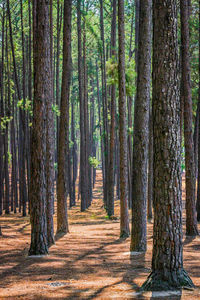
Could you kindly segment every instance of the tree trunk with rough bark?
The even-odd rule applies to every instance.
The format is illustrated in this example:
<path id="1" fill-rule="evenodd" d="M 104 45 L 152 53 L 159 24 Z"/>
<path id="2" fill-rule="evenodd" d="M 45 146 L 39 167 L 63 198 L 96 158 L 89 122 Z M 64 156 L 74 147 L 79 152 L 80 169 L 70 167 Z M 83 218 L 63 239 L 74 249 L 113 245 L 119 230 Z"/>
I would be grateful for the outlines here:
<path id="1" fill-rule="evenodd" d="M 29 255 L 43 255 L 48 253 L 47 223 L 46 210 L 47 203 L 46 196 L 46 172 L 45 168 L 46 160 L 46 101 L 50 101 L 52 96 L 50 54 L 50 40 L 49 17 L 49 1 L 37 0 L 33 0 L 33 55 L 34 77 L 34 91 L 33 114 L 32 132 L 31 141 L 31 163 L 30 167 L 31 171 L 30 198 L 30 209 L 31 231 L 31 243 L 29 253 Z"/>
<path id="2" fill-rule="evenodd" d="M 108 180 L 109 184 L 108 185 L 108 203 L 107 212 L 109 217 L 113 216 L 114 214 L 114 189 L 115 177 L 114 179 L 115 174 L 114 170 L 115 164 L 115 125 L 116 97 L 116 88 L 114 84 L 111 87 L 111 110 L 110 114 L 111 114 L 110 135 L 109 159 Z M 114 63 L 116 59 L 116 18 L 117 14 L 116 9 L 117 4 L 116 0 L 113 0 L 112 8 L 113 10 L 112 20 L 111 37 L 111 59 L 112 59 Z"/>
<path id="3" fill-rule="evenodd" d="M 63 39 L 63 68 L 62 79 L 61 96 L 61 100 L 60 113 L 61 111 L 60 120 L 59 133 L 58 156 L 58 168 L 57 191 L 57 232 L 68 233 L 67 205 L 67 195 L 68 181 L 68 177 L 66 173 L 69 171 L 68 164 L 68 160 L 65 159 L 69 154 L 69 98 L 70 94 L 71 72 L 71 11 L 72 1 L 64 0 L 64 16 Z"/>
<path id="4" fill-rule="evenodd" d="M 152 271 L 147 280 L 142 286 L 141 290 L 165 290 L 178 289 L 182 287 L 193 287 L 193 283 L 183 268 L 182 224 L 181 174 L 181 168 L 180 164 L 181 160 L 180 135 L 180 106 L 178 68 L 178 50 L 177 27 L 177 12 L 176 1 L 172 0 L 166 0 L 162 1 L 156 0 L 153 3 L 153 21 L 154 25 L 153 34 L 153 116 L 154 150 L 154 217 L 153 242 Z"/>
<path id="5" fill-rule="evenodd" d="M 0 81 L 0 87 L 1 93 L 0 98 L 1 96 L 0 105 L 0 118 L 3 118 L 4 114 L 4 69 L 4 46 L 5 26 L 5 4 L 3 4 L 2 9 L 2 21 L 1 30 L 2 28 L 1 34 L 2 44 L 1 55 L 1 59 L 0 72 L 1 76 Z M 0 121 L 0 215 L 2 215 L 3 194 L 3 177 L 4 161 L 3 157 L 4 149 L 4 144 L 3 139 L 4 141 L 3 134 L 3 129 Z"/>
<path id="6" fill-rule="evenodd" d="M 185 165 L 186 187 L 186 235 L 190 236 L 194 236 L 198 235 L 197 222 L 195 206 L 195 183 L 196 179 L 195 176 L 194 153 L 194 147 L 192 129 L 192 100 L 191 91 L 190 72 L 189 49 L 189 25 L 188 0 L 180 0 L 181 18 L 181 40 L 182 76 L 182 93 L 184 104 L 184 132 L 185 154 Z"/>
<path id="7" fill-rule="evenodd" d="M 127 164 L 127 140 L 126 117 L 126 101 L 125 78 L 125 43 L 124 20 L 124 0 L 118 0 L 118 30 L 119 52 L 119 135 L 120 157 L 120 237 L 128 237 L 130 233 L 129 225 L 128 202 L 128 186 L 127 177 L 128 173 Z"/>
<path id="8" fill-rule="evenodd" d="M 107 90 L 106 69 L 106 58 L 105 49 L 104 28 L 104 23 L 103 4 L 103 0 L 100 0 L 100 32 L 102 45 L 101 52 L 101 71 L 102 91 L 102 97 L 103 117 L 103 143 L 104 143 L 102 155 L 103 155 L 102 160 L 104 160 L 104 165 L 103 169 L 104 173 L 104 184 L 103 188 L 104 200 L 104 205 L 107 211 L 108 191 L 108 164 L 109 160 L 108 155 L 108 109 Z"/>
<path id="9" fill-rule="evenodd" d="M 55 178 L 54 163 L 55 150 L 54 135 L 54 116 L 52 107 L 54 103 L 53 81 L 53 27 L 52 12 L 53 14 L 52 0 L 50 0 L 50 43 L 50 53 L 51 87 L 51 96 L 46 102 L 46 190 L 47 208 L 46 212 L 47 216 L 47 232 L 48 246 L 54 245 L 54 227 L 53 222 L 54 202 L 54 182 Z"/>
<path id="10" fill-rule="evenodd" d="M 198 139 L 198 170 L 197 193 L 197 200 L 196 204 L 197 214 L 197 221 L 200 222 L 200 118 L 199 116 L 198 128 L 199 126 Z M 198 102 L 199 112 L 200 110 L 200 0 L 199 2 L 199 87 Z"/>
<path id="11" fill-rule="evenodd" d="M 139 23 L 138 55 L 137 84 L 137 89 L 136 94 L 134 116 L 133 153 L 133 159 L 132 163 L 133 167 L 132 180 L 132 220 L 131 243 L 131 251 L 146 251 L 147 235 L 146 231 L 147 227 L 146 221 L 147 217 L 147 173 L 148 151 L 149 129 L 149 117 L 150 95 L 151 67 L 151 16 L 152 2 L 149 0 L 144 0 L 140 2 Z"/>
<path id="12" fill-rule="evenodd" d="M 152 114 L 152 110 L 150 106 L 149 124 L 149 144 L 148 163 L 148 185 L 147 204 L 147 217 L 149 221 L 151 220 L 153 216 L 152 212 L 153 198 L 153 125 Z M 151 104 L 150 105 L 151 107 Z"/>

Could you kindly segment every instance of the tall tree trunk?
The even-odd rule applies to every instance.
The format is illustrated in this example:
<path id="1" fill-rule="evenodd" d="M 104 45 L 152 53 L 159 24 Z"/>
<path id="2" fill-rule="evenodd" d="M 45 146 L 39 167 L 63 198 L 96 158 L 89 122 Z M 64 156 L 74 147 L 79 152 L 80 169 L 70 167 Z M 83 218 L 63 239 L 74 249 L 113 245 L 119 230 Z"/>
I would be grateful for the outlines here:
<path id="1" fill-rule="evenodd" d="M 0 83 L 0 87 L 1 93 L 0 98 L 1 96 L 0 105 L 0 118 L 3 118 L 4 114 L 4 70 L 4 41 L 5 21 L 5 6 L 3 3 L 2 10 L 3 11 L 2 18 L 2 27 L 1 25 L 2 31 L 1 36 L 2 42 L 1 55 L 0 74 L 1 74 Z M 0 121 L 0 215 L 2 215 L 2 210 L 3 190 L 3 176 L 4 164 L 3 155 L 4 151 L 3 134 L 3 129 Z"/>
<path id="2" fill-rule="evenodd" d="M 25 134 L 24 128 L 25 130 L 24 116 L 23 111 L 20 107 L 20 117 L 19 122 L 20 130 L 19 147 L 20 145 L 19 152 L 19 162 L 21 170 L 20 177 L 19 176 L 20 182 L 19 181 L 20 187 L 20 200 L 23 205 L 23 215 L 27 214 L 25 210 L 26 206 L 27 197 L 26 186 L 26 181 L 25 166 L 24 151 L 25 147 L 24 145 L 25 141 L 24 136 L 25 138 L 24 132 Z M 10 38 L 11 48 L 13 60 L 14 75 L 16 88 L 17 91 L 18 101 L 21 101 L 21 91 L 19 83 L 19 79 L 17 73 L 17 69 L 15 56 L 15 52 L 13 40 L 12 27 L 11 17 L 10 10 L 10 4 L 9 0 L 7 0 L 7 11 L 9 22 Z"/>
<path id="3" fill-rule="evenodd" d="M 128 202 L 128 197 L 127 170 L 128 172 L 127 165 L 127 140 L 126 117 L 126 102 L 125 79 L 125 43 L 124 20 L 124 0 L 118 0 L 118 30 L 119 52 L 119 132 L 120 154 L 120 237 L 125 237 L 129 236 L 130 232 L 129 225 Z"/>
<path id="4" fill-rule="evenodd" d="M 138 0 L 135 0 L 135 68 L 137 72 L 138 66 L 138 48 L 139 32 L 139 18 L 140 6 L 140 2 L 142 1 Z"/>
<path id="5" fill-rule="evenodd" d="M 199 127 L 198 128 L 199 120 L 199 105 L 197 105 L 195 120 L 194 131 L 193 135 L 194 147 L 194 157 L 195 173 L 195 181 L 196 183 L 196 179 L 198 175 L 198 143 Z"/>
<path id="6" fill-rule="evenodd" d="M 128 198 L 129 208 L 132 208 L 132 158 L 133 154 L 132 147 L 132 133 L 130 132 L 128 132 L 128 139 L 127 143 L 128 145 Z M 132 106 L 133 102 L 132 97 L 128 96 L 127 99 L 128 118 L 128 129 L 132 129 Z"/>
<path id="7" fill-rule="evenodd" d="M 182 57 L 182 94 L 184 101 L 184 131 L 185 153 L 185 161 L 186 173 L 185 171 L 186 179 L 186 235 L 193 236 L 198 235 L 197 222 L 195 206 L 195 176 L 194 153 L 194 147 L 192 131 L 192 104 L 190 76 L 189 48 L 189 25 L 188 4 L 188 0 L 180 0 L 181 18 L 181 31 Z"/>
<path id="8" fill-rule="evenodd" d="M 147 172 L 148 152 L 149 130 L 149 117 L 150 95 L 151 67 L 151 10 L 152 4 L 151 0 L 144 0 L 140 2 L 139 24 L 138 59 L 137 82 L 137 86 L 134 115 L 133 156 L 132 199 L 132 221 L 131 244 L 131 251 L 146 251 L 146 247 L 147 239 L 146 234 L 147 226 L 146 222 L 147 214 Z"/>
<path id="9" fill-rule="evenodd" d="M 114 214 L 114 185 L 115 181 L 114 178 L 115 172 L 114 174 L 115 150 L 115 113 L 116 109 L 115 105 L 116 97 L 116 89 L 114 83 L 111 87 L 111 110 L 110 114 L 111 114 L 110 135 L 109 159 L 108 180 L 109 184 L 108 185 L 108 203 L 107 212 L 109 217 L 113 216 Z M 111 37 L 111 58 L 114 62 L 116 59 L 116 7 L 116 0 L 113 0 L 112 6 L 113 12 L 112 18 Z"/>
<path id="10" fill-rule="evenodd" d="M 23 107 L 20 111 L 20 115 L 22 124 L 21 143 L 20 148 L 21 152 L 21 156 L 22 176 L 22 182 L 21 180 L 22 188 L 22 198 L 23 216 L 26 216 L 26 206 L 27 198 L 26 177 L 26 146 L 27 142 L 26 133 L 26 115 L 25 111 L 26 93 L 26 73 L 25 52 L 25 41 L 24 37 L 23 12 L 23 5 L 22 0 L 20 0 L 21 22 L 21 28 L 22 48 L 22 52 L 23 72 L 22 84 L 23 90 L 22 88 L 23 94 Z"/>
<path id="11" fill-rule="evenodd" d="M 153 196 L 153 127 L 152 110 L 151 105 L 150 103 L 149 128 L 149 138 L 148 163 L 148 186 L 147 205 L 147 217 L 149 221 L 151 220 L 153 216 L 152 214 Z"/>
<path id="12" fill-rule="evenodd" d="M 47 219 L 47 232 L 48 246 L 54 244 L 54 227 L 53 223 L 54 201 L 54 182 L 55 178 L 54 163 L 55 152 L 54 135 L 55 134 L 54 129 L 54 116 L 53 112 L 52 107 L 54 103 L 53 78 L 53 24 L 52 15 L 53 13 L 52 0 L 50 0 L 50 22 L 49 20 L 50 28 L 50 56 L 51 86 L 50 84 L 51 90 L 51 96 L 47 99 L 46 104 L 46 193 L 47 205 L 46 209 Z"/>
<path id="13" fill-rule="evenodd" d="M 56 54 L 56 103 L 57 107 L 60 107 L 60 35 L 62 23 L 62 5 L 60 10 L 60 2 L 61 1 L 57 0 L 57 35 Z M 57 115 L 56 120 L 56 153 L 55 158 L 57 163 L 57 156 L 58 158 L 57 152 L 58 148 L 59 132 L 59 118 Z"/>
<path id="14" fill-rule="evenodd" d="M 153 3 L 153 21 L 154 25 L 153 34 L 153 116 L 154 148 L 154 217 L 153 242 L 152 271 L 147 280 L 142 287 L 143 290 L 167 290 L 181 288 L 182 286 L 189 287 L 194 285 L 183 268 L 182 226 L 181 176 L 180 159 L 181 158 L 180 137 L 180 106 L 178 74 L 179 73 L 178 64 L 177 14 L 176 1 L 172 0 L 165 1 L 155 0 Z"/>
<path id="15" fill-rule="evenodd" d="M 199 127 L 198 138 L 198 173 L 197 190 L 197 200 L 196 204 L 197 214 L 197 219 L 199 223 L 200 221 L 200 118 L 199 116 L 198 129 Z M 198 103 L 199 113 L 200 111 L 200 0 L 199 2 L 199 67 L 199 84 L 198 99 Z"/>
<path id="16" fill-rule="evenodd" d="M 106 64 L 105 49 L 104 30 L 104 26 L 103 5 L 103 0 L 100 0 L 100 29 L 102 45 L 101 54 L 101 62 L 102 92 L 103 115 L 103 134 L 104 148 L 104 152 L 102 153 L 104 156 L 104 167 L 103 169 L 104 173 L 104 189 L 103 187 L 104 193 L 104 204 L 107 210 L 108 192 L 108 164 L 109 160 L 108 155 L 108 113 L 107 89 L 106 74 Z"/>
<path id="17" fill-rule="evenodd" d="M 8 214 L 10 213 L 10 193 L 9 174 L 9 164 L 8 157 L 9 147 L 8 142 L 9 136 L 8 138 L 9 128 L 9 124 L 7 121 L 5 126 L 4 141 L 4 155 L 5 159 L 4 163 L 5 181 L 5 196 L 4 200 L 5 204 L 5 213 Z M 8 119 L 10 116 L 10 110 L 9 112 L 10 104 L 10 76 L 9 61 L 8 54 L 9 56 L 8 42 L 8 38 L 7 25 L 6 28 L 6 57 L 7 85 L 6 94 L 7 94 L 5 106 L 5 115 Z"/>
<path id="18" fill-rule="evenodd" d="M 86 155 L 86 145 L 85 141 L 86 141 L 84 126 L 84 108 L 83 87 L 83 73 L 82 58 L 81 31 L 81 0 L 77 0 L 77 20 L 78 42 L 78 67 L 79 87 L 79 91 L 80 113 L 80 182 L 81 204 L 81 211 L 84 211 L 87 207 L 87 195 L 86 176 L 86 163 L 85 159 Z"/>
<path id="19" fill-rule="evenodd" d="M 85 140 L 85 148 L 86 146 L 85 153 L 85 168 L 86 166 L 85 173 L 85 181 L 87 192 L 87 202 L 86 200 L 87 209 L 90 206 L 91 202 L 92 191 L 90 190 L 91 184 L 91 169 L 89 163 L 89 122 L 88 103 L 88 73 L 87 69 L 86 52 L 86 38 L 85 19 L 85 14 L 87 14 L 87 8 L 86 8 L 84 13 L 83 24 L 83 84 L 83 88 L 84 102 L 84 120 Z"/>
<path id="20" fill-rule="evenodd" d="M 72 0 L 64 0 L 64 14 L 63 37 L 63 66 L 62 77 L 61 100 L 61 104 L 60 109 L 61 113 L 60 118 L 59 134 L 58 157 L 58 168 L 57 191 L 57 232 L 68 233 L 67 205 L 67 192 L 68 184 L 67 186 L 68 176 L 65 171 L 69 172 L 68 163 L 68 159 L 66 162 L 66 158 L 69 154 L 69 99 L 70 93 L 71 71 L 71 14 Z"/>
<path id="21" fill-rule="evenodd" d="M 32 18 L 31 9 L 31 5 L 30 1 L 28 1 L 29 21 L 29 27 L 28 46 L 28 98 L 31 102 L 32 104 L 32 27 L 31 16 Z M 28 192 L 28 210 L 30 214 L 30 199 L 29 195 L 30 191 L 30 141 L 31 131 L 31 127 L 27 126 L 27 172 Z M 32 118 L 30 114 L 28 114 L 27 119 L 27 124 L 31 123 L 32 122 Z"/>
<path id="22" fill-rule="evenodd" d="M 12 109 L 12 118 L 13 116 L 11 123 L 11 144 L 12 162 L 12 186 L 13 190 L 14 206 L 14 211 L 16 214 L 16 209 L 18 206 L 18 197 L 17 180 L 17 163 L 16 146 L 16 139 L 15 122 L 15 103 L 14 99 L 16 98 L 13 98 Z"/>
<path id="23" fill-rule="evenodd" d="M 31 173 L 30 196 L 30 209 L 31 231 L 31 243 L 29 253 L 29 255 L 39 255 L 48 253 L 47 223 L 46 210 L 47 203 L 46 198 L 46 169 L 45 171 L 46 158 L 46 102 L 51 101 L 52 93 L 52 87 L 50 57 L 50 39 L 49 16 L 49 1 L 37 0 L 33 0 L 33 54 L 34 76 L 34 92 L 33 117 L 31 143 Z"/>
<path id="24" fill-rule="evenodd" d="M 73 144 L 72 149 L 73 166 L 72 189 L 72 206 L 75 206 L 76 202 L 76 188 L 77 170 L 77 163 L 78 165 L 77 158 L 77 145 L 76 141 L 75 130 L 74 113 L 74 103 L 75 102 L 71 101 L 71 139 Z"/>
<path id="25" fill-rule="evenodd" d="M 101 104 L 100 99 L 99 82 L 99 78 L 98 74 L 99 72 L 98 63 L 96 59 L 96 74 L 97 90 L 97 95 L 98 111 L 98 119 L 100 135 L 101 139 L 100 143 L 101 151 L 102 168 L 103 187 L 104 190 L 105 186 L 105 176 L 104 167 L 105 163 L 104 156 L 104 143 L 102 135 L 102 131 L 101 114 Z"/>

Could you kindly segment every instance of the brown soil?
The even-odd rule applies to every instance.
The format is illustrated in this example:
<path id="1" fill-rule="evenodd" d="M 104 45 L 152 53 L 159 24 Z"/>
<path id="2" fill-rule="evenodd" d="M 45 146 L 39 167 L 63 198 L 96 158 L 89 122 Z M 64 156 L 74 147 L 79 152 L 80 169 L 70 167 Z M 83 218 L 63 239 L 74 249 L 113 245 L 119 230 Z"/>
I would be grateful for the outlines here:
<path id="1" fill-rule="evenodd" d="M 146 254 L 140 254 L 130 255 L 129 249 L 130 243 L 130 238 L 123 240 L 119 240 L 119 219 L 115 220 L 108 220 L 102 205 L 102 186 L 100 171 L 98 171 L 97 181 L 93 195 L 94 195 L 92 206 L 85 213 L 80 213 L 79 208 L 79 204 L 69 211 L 69 215 L 70 233 L 58 239 L 55 244 L 49 250 L 49 255 L 42 257 L 28 257 L 28 252 L 30 240 L 30 230 L 29 217 L 24 218 L 18 214 L 1 217 L 2 231 L 3 235 L 0 239 L 0 299 L 155 299 L 200 299 L 200 238 L 190 239 L 186 239 L 184 234 L 184 264 L 185 268 L 189 273 L 196 287 L 193 291 L 184 290 L 180 293 L 146 293 L 141 295 L 137 291 L 145 280 L 150 271 L 151 263 L 152 235 L 152 224 L 148 223 L 148 248 Z M 116 216 L 119 216 L 119 201 L 116 201 Z"/>

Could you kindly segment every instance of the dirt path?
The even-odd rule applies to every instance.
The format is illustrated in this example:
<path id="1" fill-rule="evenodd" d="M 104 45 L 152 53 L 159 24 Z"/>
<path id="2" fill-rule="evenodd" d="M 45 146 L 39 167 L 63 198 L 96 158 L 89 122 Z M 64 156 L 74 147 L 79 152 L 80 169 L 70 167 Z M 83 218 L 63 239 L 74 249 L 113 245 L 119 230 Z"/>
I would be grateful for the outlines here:
<path id="1" fill-rule="evenodd" d="M 101 177 L 98 171 L 97 181 L 94 192 L 94 199 L 91 207 L 84 213 L 79 213 L 79 205 L 69 211 L 70 233 L 57 240 L 56 244 L 50 248 L 48 256 L 42 257 L 27 257 L 30 239 L 30 231 L 29 218 L 23 218 L 19 215 L 15 216 L 13 215 L 1 217 L 2 230 L 4 235 L 0 240 L 0 299 L 155 299 L 200 299 L 200 238 L 184 241 L 184 256 L 185 268 L 190 274 L 197 288 L 193 291 L 182 291 L 182 294 L 175 293 L 171 295 L 155 293 L 138 294 L 137 290 L 145 280 L 150 271 L 151 261 L 152 235 L 152 224 L 148 224 L 148 249 L 146 254 L 138 254 L 130 256 L 129 247 L 130 243 L 130 239 L 124 240 L 119 240 L 119 220 L 110 221 L 106 217 L 102 204 Z M 119 201 L 117 201 L 116 215 L 119 215 Z"/>

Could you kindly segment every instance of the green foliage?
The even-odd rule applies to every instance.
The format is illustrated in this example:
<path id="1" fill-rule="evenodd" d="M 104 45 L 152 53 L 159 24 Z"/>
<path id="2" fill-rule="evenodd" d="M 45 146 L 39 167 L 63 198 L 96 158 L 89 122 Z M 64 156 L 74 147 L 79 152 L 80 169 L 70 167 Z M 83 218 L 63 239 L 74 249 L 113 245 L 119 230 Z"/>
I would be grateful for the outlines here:
<path id="1" fill-rule="evenodd" d="M 24 99 L 19 100 L 17 104 L 17 107 L 23 110 L 28 111 L 31 116 L 33 116 L 32 106 L 31 99 L 30 101 L 27 97 L 24 102 Z"/>
<path id="2" fill-rule="evenodd" d="M 133 127 L 129 127 L 127 130 L 128 135 L 133 135 Z"/>
<path id="3" fill-rule="evenodd" d="M 60 112 L 59 108 L 57 104 L 53 104 L 52 107 L 52 109 L 56 116 L 59 117 L 60 116 Z"/>
<path id="4" fill-rule="evenodd" d="M 126 83 L 126 92 L 127 96 L 131 96 L 131 98 L 134 94 L 136 89 L 135 84 L 136 75 L 135 68 L 135 64 L 133 60 L 130 61 L 128 57 L 126 55 L 126 71 L 125 75 Z M 118 63 L 113 56 L 111 59 L 107 61 L 106 65 L 107 77 L 107 84 L 110 85 L 116 85 L 118 88 Z"/>
<path id="5" fill-rule="evenodd" d="M 73 147 L 74 143 L 71 139 L 69 142 L 69 149 L 71 149 Z"/>
<path id="6" fill-rule="evenodd" d="M 54 163 L 54 168 L 56 172 L 58 169 L 58 164 L 56 163 Z"/>
<path id="7" fill-rule="evenodd" d="M 0 126 L 2 130 L 5 130 L 6 128 L 6 126 L 9 122 L 10 124 L 10 121 L 14 118 L 12 116 L 8 117 L 9 116 L 5 116 L 1 118 Z"/>
<path id="8" fill-rule="evenodd" d="M 10 151 L 7 152 L 8 156 L 8 165 L 11 166 L 12 159 L 12 155 Z"/>
<path id="9" fill-rule="evenodd" d="M 90 166 L 94 167 L 92 168 L 97 168 L 100 163 L 101 162 L 97 159 L 96 158 L 96 157 L 89 156 L 89 162 Z"/>

